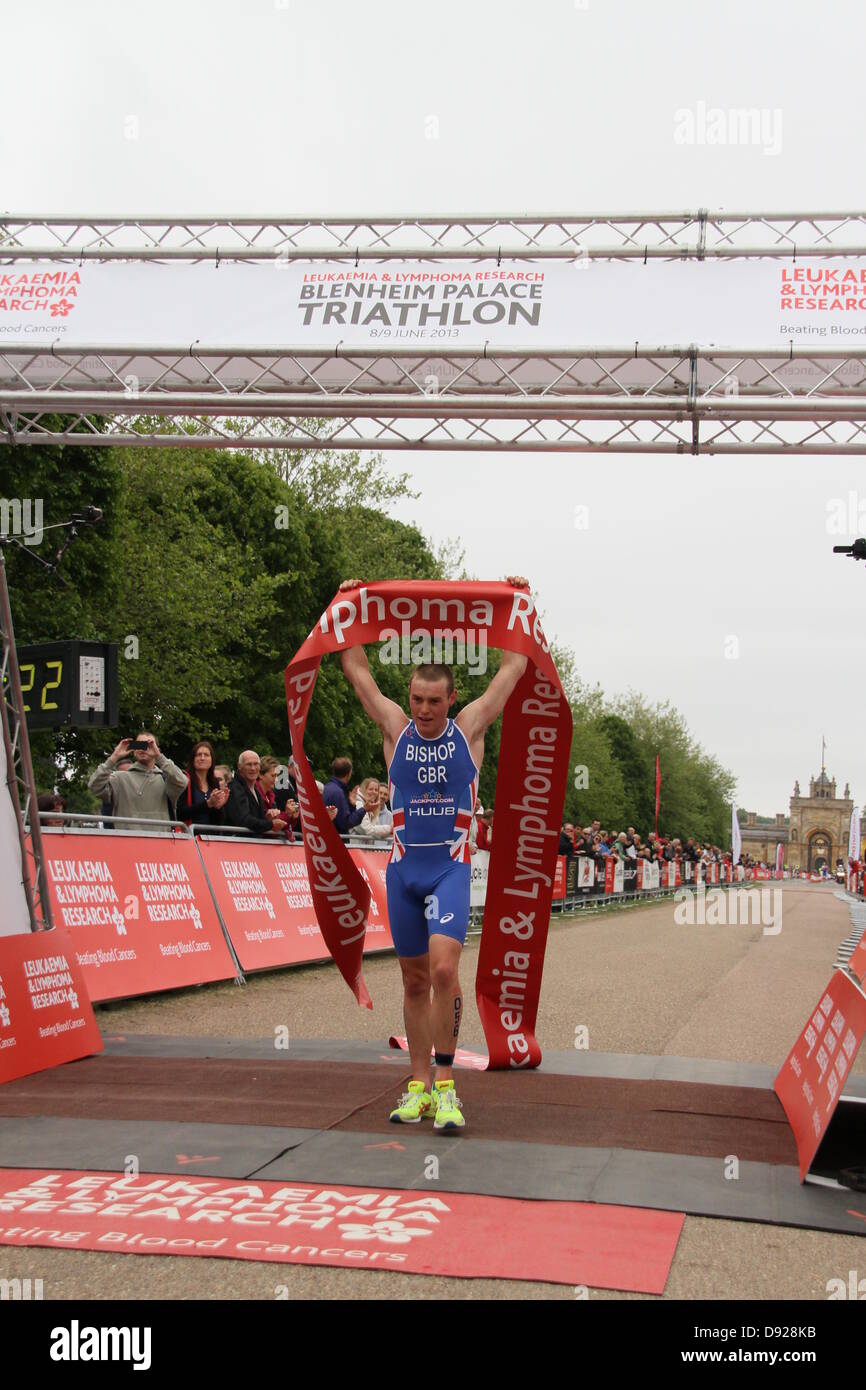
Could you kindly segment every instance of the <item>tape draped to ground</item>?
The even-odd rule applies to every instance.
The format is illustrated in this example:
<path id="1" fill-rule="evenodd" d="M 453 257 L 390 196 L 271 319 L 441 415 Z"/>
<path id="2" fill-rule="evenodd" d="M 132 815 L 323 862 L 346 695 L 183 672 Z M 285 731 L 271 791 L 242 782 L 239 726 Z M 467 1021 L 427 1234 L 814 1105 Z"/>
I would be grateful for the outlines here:
<path id="1" fill-rule="evenodd" d="M 537 1067 L 542 1057 L 535 1030 L 572 735 L 572 715 L 528 591 L 504 583 L 388 581 L 338 593 L 285 671 L 289 722 L 298 770 L 298 799 L 311 892 L 321 933 L 340 971 L 361 1005 L 373 1007 L 361 971 L 370 890 L 327 814 L 303 749 L 304 731 L 322 656 L 364 644 L 402 640 L 409 663 L 425 640 L 450 635 L 459 649 L 459 639 L 527 655 L 527 668 L 505 706 L 497 776 L 495 829 L 476 982 L 476 996 L 492 1069 Z"/>

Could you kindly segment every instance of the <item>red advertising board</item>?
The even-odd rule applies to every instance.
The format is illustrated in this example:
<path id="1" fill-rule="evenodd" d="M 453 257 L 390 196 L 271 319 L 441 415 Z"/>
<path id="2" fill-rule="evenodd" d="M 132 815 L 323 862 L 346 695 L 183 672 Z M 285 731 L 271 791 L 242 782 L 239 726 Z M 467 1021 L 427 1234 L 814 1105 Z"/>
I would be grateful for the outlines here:
<path id="1" fill-rule="evenodd" d="M 399 1270 L 430 1275 L 536 1280 L 662 1294 L 684 1220 L 682 1213 L 588 1203 L 523 1200 L 414 1189 L 398 1190 L 286 1181 L 249 1182 L 152 1174 L 124 1178 L 120 1173 L 7 1169 L 0 1171 L 0 1245 L 93 1250 L 120 1253 L 216 1257 L 299 1264 Z"/>
<path id="2" fill-rule="evenodd" d="M 101 1051 L 103 1046 L 81 970 L 78 965 L 70 934 L 59 927 L 51 931 L 0 936 L 0 1083 Z"/>
<path id="3" fill-rule="evenodd" d="M 866 987 L 866 935 L 860 941 L 849 959 L 847 963 L 849 969 L 858 979 L 863 986 Z"/>
<path id="4" fill-rule="evenodd" d="M 47 877 L 55 923 L 69 931 L 91 1000 L 105 1000 L 232 978 L 237 972 L 220 926 L 194 842 L 182 835 L 128 836 L 116 831 L 99 835 L 42 832 Z"/>
<path id="5" fill-rule="evenodd" d="M 622 860 L 612 854 L 605 859 L 605 873 L 604 890 L 606 894 L 624 892 L 624 868 Z"/>
<path id="6" fill-rule="evenodd" d="M 836 970 L 788 1056 L 774 1083 L 774 1089 L 784 1108 L 796 1139 L 802 1181 L 805 1176 L 829 1123 L 866 1030 L 866 999 L 853 982 L 840 970 Z"/>
<path id="7" fill-rule="evenodd" d="M 331 958 L 316 918 L 303 846 L 279 841 L 271 843 L 233 839 L 201 839 L 198 847 L 222 917 L 243 970 L 256 970 Z M 372 889 L 365 945 L 365 951 L 394 947 L 387 921 L 384 877 L 389 855 L 385 853 L 352 849 L 351 857 Z"/>
<path id="8" fill-rule="evenodd" d="M 560 899 L 564 899 L 566 892 L 566 860 L 565 856 L 557 856 L 555 870 L 552 896 L 554 900 Z"/>

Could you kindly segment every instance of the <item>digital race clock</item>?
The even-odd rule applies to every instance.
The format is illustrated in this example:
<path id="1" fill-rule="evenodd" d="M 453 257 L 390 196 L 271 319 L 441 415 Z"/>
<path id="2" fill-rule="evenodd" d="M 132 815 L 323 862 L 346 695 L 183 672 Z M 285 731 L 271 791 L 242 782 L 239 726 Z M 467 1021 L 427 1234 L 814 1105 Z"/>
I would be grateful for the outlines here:
<path id="1" fill-rule="evenodd" d="M 16 647 L 27 724 L 31 730 L 74 726 L 87 727 L 111 727 L 118 723 L 118 644 L 73 639 Z"/>

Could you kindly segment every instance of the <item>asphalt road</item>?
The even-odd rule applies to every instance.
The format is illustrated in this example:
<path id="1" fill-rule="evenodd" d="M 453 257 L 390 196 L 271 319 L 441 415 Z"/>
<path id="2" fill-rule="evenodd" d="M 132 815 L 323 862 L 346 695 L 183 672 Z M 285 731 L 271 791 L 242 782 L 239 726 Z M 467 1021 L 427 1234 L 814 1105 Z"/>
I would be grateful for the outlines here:
<path id="1" fill-rule="evenodd" d="M 829 976 L 837 945 L 851 931 L 848 909 L 829 886 L 788 883 L 780 890 L 781 932 L 765 935 L 760 925 L 678 925 L 672 900 L 552 921 L 537 1032 L 544 1048 L 559 1050 L 574 1047 L 576 1028 L 587 1028 L 591 1050 L 737 1060 L 780 1065 Z M 42 1278 L 45 1298 L 273 1299 L 280 1285 L 295 1299 L 575 1299 L 573 1288 L 540 1283 L 436 1278 L 384 1271 L 295 1266 L 236 1261 L 0 1247 L 0 1277 Z M 369 958 L 364 973 L 375 1004 L 372 1012 L 358 1008 L 333 966 L 314 966 L 250 977 L 243 987 L 230 983 L 98 1008 L 103 1033 L 207 1034 L 221 1037 L 274 1038 L 276 1028 L 287 1026 L 290 1038 L 355 1038 L 385 1042 L 390 1032 L 402 1032 L 400 977 L 394 957 Z M 665 1299 L 825 1299 L 830 1278 L 847 1278 L 851 1268 L 866 1273 L 866 1246 L 860 1238 L 767 1225 L 687 1217 L 664 1295 Z M 466 1001 L 461 1042 L 470 1047 L 484 1044 L 473 988 L 478 938 L 467 944 L 462 974 Z M 637 1297 L 590 1289 L 590 1299 Z M 866 1048 L 854 1068 L 866 1073 Z"/>

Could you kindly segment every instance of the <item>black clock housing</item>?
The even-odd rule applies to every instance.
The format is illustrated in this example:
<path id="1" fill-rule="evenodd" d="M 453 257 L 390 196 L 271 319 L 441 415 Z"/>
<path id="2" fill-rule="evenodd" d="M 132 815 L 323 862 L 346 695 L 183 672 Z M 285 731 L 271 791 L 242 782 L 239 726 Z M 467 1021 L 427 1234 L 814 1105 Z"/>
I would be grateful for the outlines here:
<path id="1" fill-rule="evenodd" d="M 68 727 L 112 727 L 118 724 L 118 644 L 74 639 L 17 646 L 17 656 L 28 728 L 32 730 Z"/>

